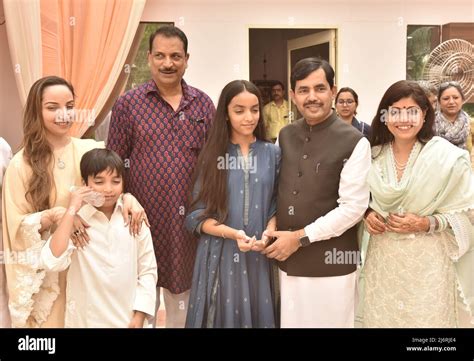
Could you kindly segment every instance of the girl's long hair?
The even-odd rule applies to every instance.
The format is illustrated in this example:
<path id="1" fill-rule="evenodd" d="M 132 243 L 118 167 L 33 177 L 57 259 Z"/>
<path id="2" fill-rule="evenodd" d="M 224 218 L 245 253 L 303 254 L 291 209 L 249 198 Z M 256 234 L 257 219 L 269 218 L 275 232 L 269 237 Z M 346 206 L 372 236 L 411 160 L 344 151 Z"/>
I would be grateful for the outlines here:
<path id="1" fill-rule="evenodd" d="M 74 97 L 74 91 L 72 85 L 64 79 L 54 76 L 49 76 L 37 80 L 32 86 L 29 92 L 23 116 L 23 139 L 22 143 L 24 160 L 31 168 L 32 174 L 28 182 L 25 196 L 27 201 L 32 205 L 35 211 L 40 211 L 51 208 L 50 199 L 50 195 L 55 185 L 54 183 L 52 166 L 53 164 L 53 150 L 46 137 L 46 132 L 42 112 L 42 103 L 44 91 L 48 87 L 56 85 L 63 85 L 69 88 Z"/>
<path id="2" fill-rule="evenodd" d="M 200 219 L 212 218 L 216 219 L 219 223 L 223 223 L 227 219 L 228 211 L 228 203 L 227 170 L 218 168 L 218 159 L 224 159 L 228 150 L 229 142 L 231 138 L 232 127 L 228 115 L 228 107 L 233 98 L 244 91 L 251 93 L 257 96 L 259 103 L 259 118 L 257 126 L 254 131 L 254 134 L 257 139 L 266 141 L 265 128 L 263 117 L 263 109 L 261 95 L 259 90 L 253 83 L 243 80 L 235 80 L 226 85 L 221 93 L 216 111 L 206 144 L 204 146 L 198 158 L 193 178 L 192 184 L 199 183 L 199 192 L 191 196 L 191 211 L 201 202 L 207 205 Z"/>

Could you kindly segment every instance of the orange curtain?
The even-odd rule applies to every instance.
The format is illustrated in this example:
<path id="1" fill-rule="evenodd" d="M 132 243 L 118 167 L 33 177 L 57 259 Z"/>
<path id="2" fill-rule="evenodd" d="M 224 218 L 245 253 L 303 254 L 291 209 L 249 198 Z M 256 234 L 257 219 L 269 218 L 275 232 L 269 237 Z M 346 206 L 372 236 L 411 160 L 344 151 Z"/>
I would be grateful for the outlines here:
<path id="1" fill-rule="evenodd" d="M 121 73 L 134 39 L 146 0 L 41 0 L 41 27 L 43 76 L 50 75 L 58 75 L 67 79 L 74 85 L 76 96 L 77 120 L 71 129 L 71 136 L 82 136 L 104 107 Z"/>
<path id="2" fill-rule="evenodd" d="M 40 12 L 40 0 L 3 0 L 8 41 L 14 73 L 20 100 L 23 105 L 26 103 L 27 95 L 31 86 L 42 75 L 41 50 L 41 35 Z"/>

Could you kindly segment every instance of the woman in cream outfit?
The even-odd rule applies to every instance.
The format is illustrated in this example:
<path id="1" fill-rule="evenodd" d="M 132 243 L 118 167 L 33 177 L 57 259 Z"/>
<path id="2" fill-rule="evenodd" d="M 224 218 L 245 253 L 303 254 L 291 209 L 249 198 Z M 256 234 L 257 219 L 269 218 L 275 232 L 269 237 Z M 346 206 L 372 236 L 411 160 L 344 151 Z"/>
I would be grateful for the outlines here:
<path id="1" fill-rule="evenodd" d="M 6 259 L 5 265 L 9 298 L 9 308 L 12 327 L 64 327 L 66 272 L 46 272 L 38 267 L 40 251 L 48 236 L 55 228 L 65 211 L 69 200 L 69 191 L 71 187 L 81 185 L 79 165 L 82 155 L 93 148 L 104 147 L 104 143 L 93 140 L 72 138 L 67 134 L 74 119 L 74 92 L 72 86 L 64 79 L 50 75 L 35 82 L 29 92 L 23 118 L 23 147 L 12 159 L 4 176 L 2 209 L 3 215 L 3 243 Z M 146 217 L 141 207 L 130 194 L 126 202 L 124 214 L 132 213 L 131 230 Z M 75 221 L 75 229 L 80 233 L 72 240 L 82 245 L 87 239 L 87 224 L 78 217 Z"/>

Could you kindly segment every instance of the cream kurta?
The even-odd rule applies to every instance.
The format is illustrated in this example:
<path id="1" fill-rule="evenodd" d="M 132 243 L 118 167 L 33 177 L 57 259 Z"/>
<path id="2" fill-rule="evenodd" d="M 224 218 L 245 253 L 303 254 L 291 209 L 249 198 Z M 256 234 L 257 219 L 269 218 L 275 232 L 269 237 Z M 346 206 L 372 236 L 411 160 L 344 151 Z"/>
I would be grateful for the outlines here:
<path id="1" fill-rule="evenodd" d="M 62 271 L 69 267 L 67 277 L 65 327 L 76 328 L 127 328 L 133 316 L 133 311 L 140 311 L 148 314 L 149 318 L 154 317 L 156 299 L 157 265 L 150 230 L 147 226 L 143 227 L 139 235 L 134 237 L 130 235 L 129 228 L 124 226 L 122 214 L 123 203 L 120 197 L 110 219 L 91 205 L 86 204 L 78 212 L 79 216 L 89 224 L 88 232 L 91 240 L 84 249 L 77 249 L 70 239 L 67 250 L 57 258 L 53 255 L 50 248 L 50 239 L 46 243 L 41 254 L 41 263 L 50 271 Z"/>
<path id="2" fill-rule="evenodd" d="M 47 273 L 43 270 L 39 270 L 39 258 L 46 234 L 42 238 L 38 231 L 41 227 L 39 221 L 41 212 L 35 213 L 33 207 L 26 201 L 25 196 L 28 180 L 31 175 L 31 170 L 24 160 L 22 148 L 13 158 L 6 172 L 4 180 L 2 208 L 3 218 L 3 242 L 5 253 L 4 257 L 9 295 L 9 306 L 13 327 L 64 327 L 66 272 L 58 273 Z M 59 157 L 65 162 L 65 169 L 59 169 L 55 163 L 53 170 L 55 189 L 50 196 L 52 207 L 61 206 L 66 207 L 69 200 L 69 190 L 72 185 L 81 186 L 80 170 L 79 166 L 82 155 L 91 149 L 104 147 L 104 143 L 95 141 L 72 138 L 71 143 L 59 153 L 55 153 L 55 160 Z"/>

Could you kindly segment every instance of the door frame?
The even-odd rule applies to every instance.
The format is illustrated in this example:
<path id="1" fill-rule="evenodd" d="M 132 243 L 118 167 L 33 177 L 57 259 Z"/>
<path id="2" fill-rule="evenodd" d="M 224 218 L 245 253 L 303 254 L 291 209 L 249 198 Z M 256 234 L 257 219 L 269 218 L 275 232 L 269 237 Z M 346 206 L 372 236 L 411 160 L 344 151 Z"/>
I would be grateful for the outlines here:
<path id="1" fill-rule="evenodd" d="M 330 62 L 335 72 L 335 74 L 339 74 L 339 62 L 340 56 L 337 55 L 340 50 L 338 38 L 340 30 L 336 24 L 332 25 L 324 24 L 308 24 L 294 25 L 274 24 L 247 24 L 246 28 L 246 32 L 245 36 L 247 45 L 246 47 L 247 71 L 247 78 L 251 77 L 250 76 L 250 53 L 249 55 L 250 47 L 250 38 L 249 34 L 251 29 L 282 29 L 286 30 L 299 29 L 330 30 L 333 30 L 334 40 L 332 50 L 330 47 L 330 55 L 333 51 L 334 58 L 333 62 Z M 288 92 L 290 91 L 291 85 L 289 77 L 290 77 L 291 73 L 288 73 L 287 84 Z M 288 99 L 290 103 L 292 102 L 289 93 L 288 94 Z M 321 32 L 316 34 L 310 34 L 310 36 L 319 34 L 327 32 Z M 335 76 L 335 84 L 337 79 Z M 289 65 L 292 63 L 288 63 Z"/>
<path id="2" fill-rule="evenodd" d="M 287 74 L 287 84 L 291 84 L 291 51 L 303 48 L 322 44 L 329 43 L 329 57 L 328 61 L 335 71 L 337 75 L 337 29 L 332 28 L 327 30 L 293 39 L 287 41 L 287 67 L 288 65 Z M 291 86 L 288 86 L 288 97 L 291 109 L 295 106 L 290 95 L 290 90 Z M 294 117 L 290 117 L 290 122 L 294 121 Z"/>

